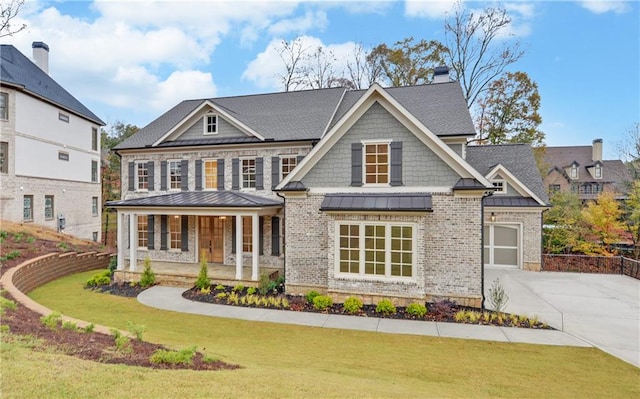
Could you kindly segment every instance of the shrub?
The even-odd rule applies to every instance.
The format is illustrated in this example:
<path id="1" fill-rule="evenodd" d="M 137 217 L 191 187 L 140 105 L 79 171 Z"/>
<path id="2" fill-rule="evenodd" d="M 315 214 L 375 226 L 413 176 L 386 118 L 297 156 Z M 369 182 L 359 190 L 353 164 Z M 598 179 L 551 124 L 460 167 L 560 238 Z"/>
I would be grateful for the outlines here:
<path id="1" fill-rule="evenodd" d="M 2 297 L 0 297 L 0 315 L 3 315 L 5 310 L 15 310 L 17 306 L 15 301 Z"/>
<path id="2" fill-rule="evenodd" d="M 130 333 L 134 335 L 138 341 L 142 341 L 143 339 L 143 334 L 146 330 L 146 326 L 136 324 L 130 321 L 127 321 L 127 329 Z"/>
<path id="3" fill-rule="evenodd" d="M 454 320 L 457 322 L 465 322 L 467 319 L 467 314 L 465 310 L 461 310 L 457 312 L 456 312 L 454 316 Z"/>
<path id="4" fill-rule="evenodd" d="M 144 261 L 144 269 L 140 279 L 139 283 L 141 287 L 146 288 L 151 286 L 155 284 L 155 275 L 151 268 L 151 259 L 147 256 Z"/>
<path id="5" fill-rule="evenodd" d="M 396 313 L 396 308 L 391 301 L 392 300 L 386 299 L 382 299 L 377 303 L 376 308 L 376 313 L 384 314 L 385 315 L 389 315 L 395 313 Z"/>
<path id="6" fill-rule="evenodd" d="M 41 316 L 40 320 L 44 325 L 53 330 L 57 329 L 59 327 L 58 326 L 61 322 L 62 315 L 58 312 L 53 311 L 55 312 L 53 312 L 46 316 Z"/>
<path id="7" fill-rule="evenodd" d="M 264 273 L 260 275 L 260 276 L 258 284 L 258 291 L 261 295 L 265 295 L 272 290 L 275 285 L 272 286 L 272 282 L 270 279 L 268 274 Z"/>
<path id="8" fill-rule="evenodd" d="M 489 300 L 493 308 L 497 312 L 501 312 L 505 308 L 509 298 L 501 284 L 498 278 L 493 282 L 492 288 L 489 291 Z"/>
<path id="9" fill-rule="evenodd" d="M 226 289 L 224 285 L 219 284 L 215 286 L 215 290 L 218 291 L 225 291 L 225 289 Z"/>
<path id="10" fill-rule="evenodd" d="M 20 256 L 20 251 L 15 250 L 5 255 L 5 258 L 8 260 L 12 260 Z"/>
<path id="11" fill-rule="evenodd" d="M 412 316 L 421 318 L 425 316 L 427 313 L 427 309 L 425 305 L 420 303 L 412 303 L 406 307 L 406 313 Z"/>
<path id="12" fill-rule="evenodd" d="M 111 277 L 113 274 L 117 269 L 117 256 L 111 256 L 109 261 L 108 268 Z"/>
<path id="13" fill-rule="evenodd" d="M 108 269 L 104 271 L 95 275 L 91 278 L 86 281 L 85 286 L 89 288 L 96 287 L 103 285 L 109 285 L 111 282 L 111 273 Z"/>
<path id="14" fill-rule="evenodd" d="M 228 296 L 227 299 L 227 303 L 231 305 L 238 305 L 239 301 L 239 296 L 237 292 L 236 291 L 232 291 Z"/>
<path id="15" fill-rule="evenodd" d="M 17 243 L 21 242 L 23 237 L 24 237 L 24 232 L 18 232 L 13 234 L 13 240 L 16 244 Z"/>
<path id="16" fill-rule="evenodd" d="M 129 338 L 121 333 L 118 329 L 111 329 L 111 332 L 114 337 L 114 342 L 117 350 L 120 351 L 124 352 L 128 352 L 132 351 L 130 344 Z"/>
<path id="17" fill-rule="evenodd" d="M 206 251 L 202 250 L 200 257 L 200 270 L 197 279 L 195 283 L 196 288 L 201 290 L 209 288 L 211 284 L 208 275 L 208 267 L 206 257 Z"/>
<path id="18" fill-rule="evenodd" d="M 441 300 L 432 304 L 429 311 L 430 315 L 437 319 L 448 317 L 448 315 L 452 313 L 456 306 L 455 302 L 448 300 Z"/>
<path id="19" fill-rule="evenodd" d="M 192 362 L 192 360 L 196 353 L 196 347 L 194 346 L 189 348 L 177 351 L 159 349 L 154 352 L 150 358 L 150 362 L 157 364 L 161 364 L 178 365 L 176 364 L 190 365 Z"/>
<path id="20" fill-rule="evenodd" d="M 94 331 L 95 325 L 92 323 L 90 323 L 83 329 L 84 333 L 92 333 Z"/>
<path id="21" fill-rule="evenodd" d="M 244 285 L 240 284 L 238 284 L 234 286 L 233 289 L 234 292 L 242 292 L 244 289 Z"/>
<path id="22" fill-rule="evenodd" d="M 316 291 L 312 290 L 313 291 L 309 291 L 305 296 L 307 303 L 312 304 L 315 297 L 320 296 L 320 293 Z"/>
<path id="23" fill-rule="evenodd" d="M 363 306 L 363 302 L 359 298 L 353 297 L 349 297 L 344 301 L 343 305 L 343 309 L 346 313 L 353 314 L 360 312 Z"/>
<path id="24" fill-rule="evenodd" d="M 77 331 L 78 329 L 77 324 L 71 321 L 65 321 L 63 322 L 62 323 L 62 329 L 70 330 L 73 331 Z"/>
<path id="25" fill-rule="evenodd" d="M 256 292 L 257 291 L 255 287 L 249 287 L 247 290 L 247 295 L 254 295 Z"/>
<path id="26" fill-rule="evenodd" d="M 211 289 L 209 286 L 208 288 L 204 288 L 200 289 L 200 293 L 206 295 L 210 294 L 211 293 Z"/>
<path id="27" fill-rule="evenodd" d="M 202 360 L 203 363 L 213 363 L 217 361 L 217 358 L 213 357 L 210 355 L 203 355 Z"/>
<path id="28" fill-rule="evenodd" d="M 326 295 L 318 295 L 313 298 L 313 304 L 314 308 L 320 311 L 324 311 L 333 306 L 333 301 L 331 297 Z"/>
<path id="29" fill-rule="evenodd" d="M 225 292 L 220 292 L 214 296 L 219 299 L 223 299 L 227 298 L 227 293 Z"/>
<path id="30" fill-rule="evenodd" d="M 56 246 L 66 252 L 67 250 L 68 252 L 69 248 L 68 244 L 64 242 L 61 242 Z"/>

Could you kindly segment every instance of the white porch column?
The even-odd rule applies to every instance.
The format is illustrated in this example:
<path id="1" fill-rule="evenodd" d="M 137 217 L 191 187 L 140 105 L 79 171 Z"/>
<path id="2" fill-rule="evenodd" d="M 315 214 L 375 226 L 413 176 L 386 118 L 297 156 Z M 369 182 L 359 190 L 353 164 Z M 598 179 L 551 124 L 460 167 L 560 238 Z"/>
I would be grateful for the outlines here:
<path id="1" fill-rule="evenodd" d="M 258 278 L 258 273 L 259 251 L 259 218 L 257 214 L 253 214 L 252 217 L 252 280 L 257 282 Z"/>
<path id="2" fill-rule="evenodd" d="M 126 217 L 124 213 L 117 211 L 117 239 L 116 243 L 117 247 L 117 270 L 124 270 L 124 254 L 125 256 L 124 227 L 123 218 Z"/>
<path id="3" fill-rule="evenodd" d="M 243 260 L 242 262 L 243 254 L 243 223 L 242 216 L 236 214 L 235 218 L 236 226 L 236 280 L 242 280 L 243 276 Z"/>
<path id="4" fill-rule="evenodd" d="M 129 240 L 130 260 L 129 271 L 136 271 L 137 261 L 137 248 L 138 244 L 137 235 L 137 214 L 133 213 L 129 217 Z"/>

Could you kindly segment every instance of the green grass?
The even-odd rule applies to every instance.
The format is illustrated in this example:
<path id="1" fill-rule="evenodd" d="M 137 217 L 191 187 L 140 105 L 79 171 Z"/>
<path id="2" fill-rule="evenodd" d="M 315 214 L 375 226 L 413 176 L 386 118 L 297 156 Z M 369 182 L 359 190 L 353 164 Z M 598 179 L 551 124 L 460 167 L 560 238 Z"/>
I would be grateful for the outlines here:
<path id="1" fill-rule="evenodd" d="M 33 299 L 52 309 L 73 317 L 126 330 L 128 320 L 146 326 L 145 339 L 179 349 L 196 345 L 208 355 L 227 362 L 242 365 L 242 370 L 207 372 L 155 370 L 93 363 L 58 354 L 43 354 L 15 345 L 2 345 L 2 397 L 43 397 L 87 398 L 94 397 L 140 398 L 149 397 L 400 397 L 406 398 L 421 397 L 553 397 L 638 397 L 640 393 L 640 370 L 596 349 L 503 343 L 375 333 L 283 325 L 199 316 L 157 310 L 143 306 L 134 299 L 121 298 L 85 290 L 81 287 L 93 271 L 58 280 L 30 293 Z"/>

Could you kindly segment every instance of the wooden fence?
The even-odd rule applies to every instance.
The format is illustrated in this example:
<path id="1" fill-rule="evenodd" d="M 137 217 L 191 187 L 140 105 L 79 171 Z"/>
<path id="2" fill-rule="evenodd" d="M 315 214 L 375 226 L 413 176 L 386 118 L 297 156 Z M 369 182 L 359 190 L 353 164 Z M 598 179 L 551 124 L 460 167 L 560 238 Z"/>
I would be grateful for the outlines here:
<path id="1" fill-rule="evenodd" d="M 565 255 L 561 255 L 543 254 L 542 271 L 576 272 L 583 273 L 623 274 L 640 280 L 640 261 L 620 256 L 609 256 Z"/>

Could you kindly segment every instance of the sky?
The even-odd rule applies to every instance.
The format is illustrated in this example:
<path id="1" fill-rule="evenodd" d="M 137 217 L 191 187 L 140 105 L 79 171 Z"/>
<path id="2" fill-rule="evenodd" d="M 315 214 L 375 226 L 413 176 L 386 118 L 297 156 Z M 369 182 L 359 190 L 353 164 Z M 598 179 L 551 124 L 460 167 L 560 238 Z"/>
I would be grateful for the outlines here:
<path id="1" fill-rule="evenodd" d="M 336 54 L 335 70 L 341 69 L 357 43 L 369 49 L 383 43 L 390 45 L 407 37 L 444 41 L 443 16 L 452 9 L 454 1 L 262 1 L 34 1 L 28 0 L 13 23 L 25 23 L 28 28 L 14 35 L 0 38 L 2 44 L 12 44 L 28 57 L 32 55 L 31 42 L 43 41 L 50 47 L 49 68 L 52 77 L 109 125 L 119 121 L 143 127 L 183 100 L 283 91 L 276 75 L 285 67 L 276 50 L 278 43 L 301 36 L 308 47 L 322 46 Z M 498 4 L 506 8 L 513 20 L 508 32 L 497 40 L 510 44 L 518 42 L 525 48 L 525 56 L 507 70 L 525 72 L 537 83 L 541 99 L 542 130 L 548 146 L 589 145 L 598 137 L 604 140 L 605 159 L 617 159 L 632 127 L 640 121 L 640 3 L 633 1 L 515 1 L 501 3 L 463 1 L 466 7 L 475 11 Z"/>

